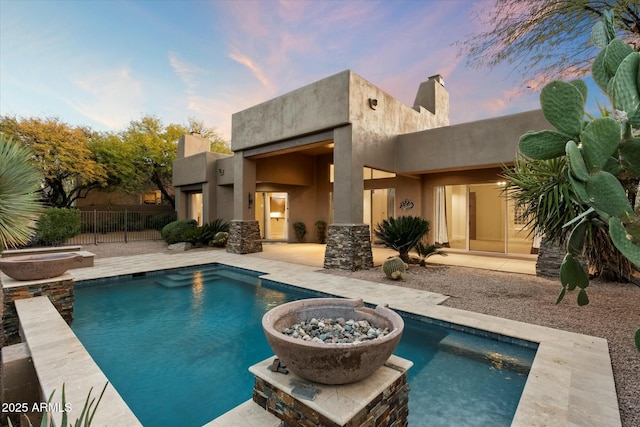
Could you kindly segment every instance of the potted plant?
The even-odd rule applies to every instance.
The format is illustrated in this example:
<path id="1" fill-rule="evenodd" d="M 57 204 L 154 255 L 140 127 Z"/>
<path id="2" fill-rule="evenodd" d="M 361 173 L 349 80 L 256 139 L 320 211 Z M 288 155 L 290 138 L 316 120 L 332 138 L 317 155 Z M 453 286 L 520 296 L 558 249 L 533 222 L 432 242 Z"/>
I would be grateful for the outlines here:
<path id="1" fill-rule="evenodd" d="M 327 222 L 322 220 L 318 220 L 315 224 L 316 236 L 317 241 L 322 244 L 326 243 Z"/>
<path id="2" fill-rule="evenodd" d="M 305 237 L 307 233 L 306 226 L 303 222 L 294 222 L 293 226 L 295 235 L 298 242 L 303 242 Z"/>

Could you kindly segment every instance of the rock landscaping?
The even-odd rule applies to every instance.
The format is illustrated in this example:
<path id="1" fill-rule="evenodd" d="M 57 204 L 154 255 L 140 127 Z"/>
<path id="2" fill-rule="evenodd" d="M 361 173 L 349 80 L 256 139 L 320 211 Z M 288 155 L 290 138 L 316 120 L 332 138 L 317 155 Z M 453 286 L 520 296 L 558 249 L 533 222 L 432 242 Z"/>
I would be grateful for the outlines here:
<path id="1" fill-rule="evenodd" d="M 312 318 L 311 320 L 298 323 L 284 329 L 281 333 L 295 338 L 318 343 L 334 344 L 356 344 L 378 338 L 386 335 L 390 332 L 388 328 L 382 329 L 377 327 L 366 320 L 356 320 L 352 319 L 346 320 L 342 318 L 333 319 L 329 318 L 321 319 Z"/>

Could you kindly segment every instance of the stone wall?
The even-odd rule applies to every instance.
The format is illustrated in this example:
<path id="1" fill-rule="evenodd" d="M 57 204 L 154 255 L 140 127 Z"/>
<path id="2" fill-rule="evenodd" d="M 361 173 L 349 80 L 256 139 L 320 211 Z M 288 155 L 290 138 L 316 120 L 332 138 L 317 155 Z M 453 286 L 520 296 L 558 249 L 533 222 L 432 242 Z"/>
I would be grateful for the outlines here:
<path id="1" fill-rule="evenodd" d="M 345 424 L 340 425 L 307 406 L 301 401 L 284 392 L 268 382 L 256 376 L 253 393 L 253 400 L 259 405 L 283 421 L 283 427 L 315 427 L 319 426 L 330 427 L 408 427 L 408 393 L 407 374 L 405 373 L 384 390 Z"/>
<path id="2" fill-rule="evenodd" d="M 37 297 L 38 296 L 47 296 L 65 321 L 70 325 L 73 319 L 74 287 L 74 280 L 70 274 L 66 274 L 56 278 L 35 281 L 23 282 L 8 280 L 2 284 L 3 297 L 2 312 L 2 333 L 0 336 L 0 346 L 3 346 L 19 342 L 19 321 L 16 311 L 14 301 L 20 299 Z"/>
<path id="3" fill-rule="evenodd" d="M 342 269 L 354 271 L 373 267 L 373 259 L 370 236 L 369 226 L 365 224 L 355 225 L 341 225 L 331 224 L 328 229 L 328 234 L 324 262 L 324 268 L 331 269 Z"/>
<path id="4" fill-rule="evenodd" d="M 242 254 L 262 252 L 262 241 L 258 221 L 246 221 L 234 220 L 230 222 L 228 239 L 227 244 L 227 252 L 231 253 Z"/>

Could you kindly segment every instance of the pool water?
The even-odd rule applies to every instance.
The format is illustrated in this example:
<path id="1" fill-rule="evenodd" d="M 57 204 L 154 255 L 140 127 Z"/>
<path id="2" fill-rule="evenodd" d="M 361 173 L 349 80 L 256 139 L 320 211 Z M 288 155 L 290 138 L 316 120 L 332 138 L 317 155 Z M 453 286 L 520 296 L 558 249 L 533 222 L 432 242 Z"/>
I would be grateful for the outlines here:
<path id="1" fill-rule="evenodd" d="M 290 301 L 320 295 L 258 279 L 259 274 L 218 266 L 205 266 L 102 283 L 92 287 L 79 282 L 75 291 L 75 311 L 72 329 L 142 423 L 149 426 L 201 426 L 252 397 L 253 378 L 248 367 L 273 355 L 262 332 L 261 318 L 271 307 Z M 409 372 L 409 426 L 507 426 L 511 423 L 536 349 L 485 338 L 411 318 L 405 318 L 405 333 L 394 354 L 413 361 L 414 365 Z"/>

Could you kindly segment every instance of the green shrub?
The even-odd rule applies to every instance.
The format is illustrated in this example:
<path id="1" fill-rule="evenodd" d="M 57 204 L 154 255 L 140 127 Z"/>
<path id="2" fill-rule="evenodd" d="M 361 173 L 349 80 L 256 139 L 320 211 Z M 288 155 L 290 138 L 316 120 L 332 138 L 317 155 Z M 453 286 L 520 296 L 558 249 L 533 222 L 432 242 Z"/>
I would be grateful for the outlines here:
<path id="1" fill-rule="evenodd" d="M 57 246 L 63 244 L 67 239 L 81 234 L 81 215 L 80 211 L 76 209 L 60 208 L 47 208 L 37 223 L 37 233 L 42 244 Z"/>
<path id="2" fill-rule="evenodd" d="M 186 241 L 186 234 L 189 230 L 193 230 L 198 228 L 197 220 L 192 219 L 185 219 L 172 222 L 163 227 L 161 231 L 161 235 L 164 241 L 168 244 L 172 244 Z"/>

